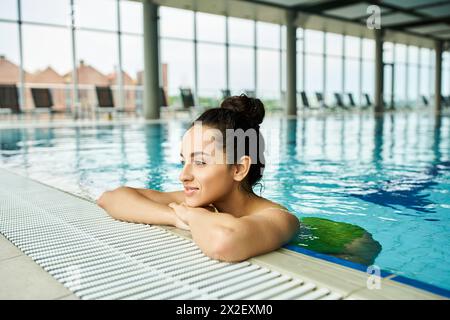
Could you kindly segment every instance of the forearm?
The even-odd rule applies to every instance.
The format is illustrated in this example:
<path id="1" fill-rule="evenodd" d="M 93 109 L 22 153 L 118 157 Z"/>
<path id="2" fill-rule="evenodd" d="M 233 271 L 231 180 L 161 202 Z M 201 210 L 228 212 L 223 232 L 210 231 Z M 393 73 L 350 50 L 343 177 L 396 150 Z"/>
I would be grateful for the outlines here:
<path id="1" fill-rule="evenodd" d="M 97 202 L 110 215 L 116 219 L 130 222 L 163 225 L 174 225 L 175 223 L 176 217 L 172 209 L 166 205 L 155 202 L 145 197 L 135 190 L 131 188 L 123 188 L 121 189 L 104 193 Z"/>
<path id="2" fill-rule="evenodd" d="M 213 251 L 227 238 L 231 238 L 231 235 L 235 230 L 238 219 L 226 213 L 213 213 L 206 210 L 204 211 L 191 213 L 188 218 L 188 222 L 193 239 L 202 250 L 207 253 Z"/>

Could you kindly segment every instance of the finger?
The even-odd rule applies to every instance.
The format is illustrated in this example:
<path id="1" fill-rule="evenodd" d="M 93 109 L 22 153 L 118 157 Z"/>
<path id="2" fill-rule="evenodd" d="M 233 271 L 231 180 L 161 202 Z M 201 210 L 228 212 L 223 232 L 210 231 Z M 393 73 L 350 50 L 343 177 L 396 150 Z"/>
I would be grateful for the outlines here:
<path id="1" fill-rule="evenodd" d="M 174 209 L 179 206 L 178 205 L 176 202 L 172 202 L 168 204 L 168 206 Z"/>

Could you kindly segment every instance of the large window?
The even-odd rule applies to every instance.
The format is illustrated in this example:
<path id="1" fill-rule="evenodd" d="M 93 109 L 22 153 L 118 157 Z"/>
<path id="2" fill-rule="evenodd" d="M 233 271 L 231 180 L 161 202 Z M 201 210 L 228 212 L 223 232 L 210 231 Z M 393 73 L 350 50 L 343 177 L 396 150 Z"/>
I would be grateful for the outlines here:
<path id="1" fill-rule="evenodd" d="M 18 28 L 17 24 L 13 23 L 6 23 L 0 22 L 0 39 L 3 39 L 0 42 L 0 61 L 2 68 L 2 72 L 0 72 L 0 84 L 4 84 L 19 83 L 19 71 L 20 73 L 19 64 L 19 53 L 18 32 Z"/>
<path id="2" fill-rule="evenodd" d="M 442 59 L 442 95 L 446 97 L 450 97 L 450 51 L 445 51 L 447 52 L 443 52 Z"/>
<path id="3" fill-rule="evenodd" d="M 406 84 L 407 78 L 406 79 L 407 71 L 407 64 L 406 66 L 407 58 L 407 47 L 402 44 L 395 44 L 395 48 L 394 65 L 395 67 L 394 72 L 394 92 L 395 102 L 396 106 L 403 106 L 407 105 L 406 88 L 407 82 Z"/>
<path id="4" fill-rule="evenodd" d="M 254 91 L 256 86 L 255 79 L 255 45 L 255 21 L 229 17 L 228 20 L 228 30 L 229 48 L 228 52 L 229 56 L 229 64 L 228 68 L 229 72 L 229 88 L 232 94 L 239 94 L 245 92 Z"/>
<path id="5" fill-rule="evenodd" d="M 324 50 L 324 33 L 320 31 L 310 30 L 306 29 L 304 33 L 305 49 L 305 83 L 304 87 L 307 94 L 311 95 L 317 92 L 323 93 L 323 82 L 324 60 L 323 56 Z"/>
<path id="6" fill-rule="evenodd" d="M 419 48 L 415 46 L 408 46 L 408 89 L 407 96 L 409 105 L 416 105 L 418 101 L 419 95 L 419 55 Z"/>
<path id="7" fill-rule="evenodd" d="M 194 44 L 191 42 L 166 39 L 161 39 L 161 51 L 162 63 L 167 65 L 168 93 L 171 99 L 168 103 L 181 104 L 179 88 L 183 87 L 186 88 L 194 88 L 195 82 L 194 76 L 195 72 L 194 67 Z M 180 54 L 181 51 L 184 54 Z"/>
<path id="8" fill-rule="evenodd" d="M 198 92 L 199 98 L 203 101 L 200 101 L 201 104 L 213 106 L 220 97 L 221 90 L 226 88 L 226 81 L 225 76 L 226 72 L 225 53 L 225 47 L 221 45 L 198 43 L 198 86 L 199 84 Z"/>
<path id="9" fill-rule="evenodd" d="M 255 71 L 254 68 L 254 50 L 250 48 L 240 47 L 236 47 L 230 46 L 229 51 L 229 63 L 230 85 L 230 89 L 232 94 L 239 94 L 245 91 L 251 91 L 255 89 L 254 76 Z"/>
<path id="10" fill-rule="evenodd" d="M 0 3 L 0 19 L 2 19 L 17 20 L 18 16 L 17 9 L 17 0 L 1 0 Z M 4 39 L 6 38 L 1 38 Z"/>
<path id="11" fill-rule="evenodd" d="M 143 41 L 142 36 L 130 35 L 122 35 L 122 61 L 123 79 L 125 106 L 128 109 L 141 108 L 143 101 L 143 87 L 142 89 L 143 79 L 144 62 L 143 55 Z"/>
<path id="12" fill-rule="evenodd" d="M 325 82 L 326 90 L 326 99 L 331 105 L 334 101 L 334 93 L 341 94 L 343 90 L 343 85 L 342 81 L 343 77 L 343 55 L 342 57 L 343 49 L 343 36 L 338 34 L 332 33 L 326 33 L 326 79 L 326 84 Z"/>
<path id="13" fill-rule="evenodd" d="M 52 92 L 55 108 L 64 109 L 70 102 L 70 89 L 64 76 L 72 71 L 72 58 L 70 35 L 70 31 L 65 28 L 30 25 L 23 25 L 23 54 L 24 68 L 29 74 L 25 77 L 26 85 L 25 107 L 30 109 L 33 105 L 31 94 L 30 87 L 50 87 Z M 58 44 L 56 49 L 54 43 Z"/>
<path id="14" fill-rule="evenodd" d="M 142 43 L 143 23 L 142 3 L 133 1 L 119 0 L 76 0 L 72 1 L 68 0 L 21 0 L 22 42 L 23 65 L 20 65 L 19 52 L 18 19 L 17 0 L 1 0 L 0 5 L 0 42 L 0 55 L 2 59 L 2 69 L 0 73 L 0 83 L 17 83 L 20 87 L 20 67 L 24 70 L 25 99 L 22 108 L 33 108 L 30 87 L 43 87 L 50 88 L 56 108 L 69 108 L 79 96 L 82 104 L 92 105 L 96 102 L 94 85 L 106 85 L 112 87 L 116 104 L 119 107 L 119 91 L 124 93 L 126 105 L 133 107 L 138 101 L 136 92 L 138 83 L 142 83 L 143 59 L 143 47 Z M 74 87 L 73 69 L 77 72 L 77 86 L 79 90 L 77 97 L 72 95 Z M 73 20 L 75 42 L 73 45 L 71 29 Z M 119 13 L 121 17 L 121 33 L 119 33 L 118 19 Z M 122 58 L 119 62 L 119 50 L 122 52 Z M 122 45 L 119 49 L 119 35 Z M 119 4 L 120 12 L 116 12 Z M 123 84 L 119 89 L 118 84 Z M 122 69 L 123 73 L 118 72 Z"/>
<path id="15" fill-rule="evenodd" d="M 202 41 L 216 42 L 221 43 L 225 43 L 225 17 L 211 14 L 201 13 L 197 13 L 197 40 Z"/>
<path id="16" fill-rule="evenodd" d="M 361 39 L 356 37 L 346 36 L 345 39 L 345 87 L 344 89 L 346 93 L 350 93 L 357 104 L 361 103 L 360 90 L 360 85 L 361 81 L 360 77 L 361 71 L 360 57 Z"/>
<path id="17" fill-rule="evenodd" d="M 304 54 L 303 50 L 304 40 L 304 29 L 298 28 L 297 27 L 296 34 L 297 42 L 296 46 L 297 54 L 297 92 L 305 91 L 304 90 L 304 67 L 303 60 Z M 299 102 L 298 105 L 300 105 Z"/>
<path id="18" fill-rule="evenodd" d="M 257 63 L 257 96 L 263 100 L 267 108 L 269 109 L 280 105 L 280 98 L 281 86 L 280 88 L 281 57 L 280 26 L 275 24 L 257 22 Z"/>
<path id="19" fill-rule="evenodd" d="M 116 31 L 118 27 L 117 22 L 117 5 L 115 0 L 75 0 L 75 24 L 77 27 L 99 29 L 112 31 Z"/>
<path id="20" fill-rule="evenodd" d="M 129 1 L 120 1 L 121 27 L 121 31 L 126 32 L 139 34 L 143 34 L 143 8 L 141 2 Z"/>
<path id="21" fill-rule="evenodd" d="M 430 63 L 431 59 L 430 54 L 430 50 L 426 48 L 421 48 L 420 51 L 420 84 L 419 91 L 420 95 L 425 97 L 429 99 L 431 94 L 430 89 L 431 76 L 430 69 L 431 68 Z"/>
<path id="22" fill-rule="evenodd" d="M 274 24 L 262 22 L 257 22 L 256 26 L 257 28 L 257 46 L 261 48 L 265 48 L 280 49 L 280 26 Z"/>
<path id="23" fill-rule="evenodd" d="M 269 50 L 259 49 L 258 52 L 258 61 L 261 61 L 258 64 L 258 86 L 257 84 L 258 91 L 257 96 L 265 101 L 266 105 L 277 102 L 280 98 L 280 53 L 277 51 L 273 51 Z"/>
<path id="24" fill-rule="evenodd" d="M 185 10 L 166 7 L 160 7 L 159 11 L 160 21 L 160 36 L 164 38 L 171 38 L 190 39 L 194 39 L 194 13 L 191 11 Z"/>
<path id="25" fill-rule="evenodd" d="M 362 80 L 361 78 L 362 84 L 362 94 L 368 94 L 370 99 L 373 104 L 374 101 L 374 96 L 375 74 L 375 65 L 374 61 L 375 51 L 375 44 L 374 40 L 363 38 L 362 41 Z"/>
<path id="26" fill-rule="evenodd" d="M 38 22 L 47 24 L 51 24 L 62 25 L 66 26 L 71 24 L 70 7 L 70 0 L 21 0 L 21 6 L 22 20 L 25 22 Z"/>
<path id="27" fill-rule="evenodd" d="M 255 33 L 254 29 L 255 25 L 254 21 L 230 17 L 228 20 L 229 40 L 230 44 L 250 46 L 253 46 L 255 42 Z"/>
<path id="28" fill-rule="evenodd" d="M 226 25 L 226 21 L 224 16 L 202 13 L 196 13 L 197 37 L 198 42 L 197 51 L 197 57 L 198 89 L 197 91 L 201 105 L 216 106 L 221 96 L 221 90 L 226 89 L 226 49 L 225 45 Z"/>

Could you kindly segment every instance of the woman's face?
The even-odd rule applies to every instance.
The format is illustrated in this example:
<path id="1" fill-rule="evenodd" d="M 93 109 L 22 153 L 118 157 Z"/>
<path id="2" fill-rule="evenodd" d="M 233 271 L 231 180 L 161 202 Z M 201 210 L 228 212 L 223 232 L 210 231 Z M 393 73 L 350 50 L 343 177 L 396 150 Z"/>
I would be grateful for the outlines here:
<path id="1" fill-rule="evenodd" d="M 220 200 L 231 192 L 234 186 L 234 182 L 232 170 L 232 166 L 226 164 L 225 157 L 221 144 L 216 142 L 219 130 L 208 127 L 199 125 L 195 125 L 186 132 L 183 138 L 181 145 L 181 159 L 183 167 L 179 177 L 184 186 L 185 199 L 187 206 L 196 207 L 206 206 Z"/>

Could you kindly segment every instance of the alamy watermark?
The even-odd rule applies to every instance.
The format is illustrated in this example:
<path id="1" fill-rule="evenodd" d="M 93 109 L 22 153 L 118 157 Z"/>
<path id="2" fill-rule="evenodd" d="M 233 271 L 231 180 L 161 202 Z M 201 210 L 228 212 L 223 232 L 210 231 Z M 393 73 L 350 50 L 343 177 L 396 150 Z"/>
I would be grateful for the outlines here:
<path id="1" fill-rule="evenodd" d="M 377 290 L 381 289 L 381 270 L 379 266 L 375 265 L 372 265 L 367 268 L 366 273 L 369 275 L 367 281 L 366 280 L 366 285 L 369 290 L 372 290 L 377 289 Z"/>
<path id="2" fill-rule="evenodd" d="M 367 7 L 367 11 L 366 11 L 369 16 L 366 21 L 366 24 L 368 28 L 372 30 L 375 29 L 381 29 L 381 9 L 379 6 L 375 5 L 371 5 Z"/>

